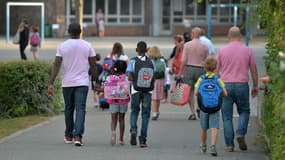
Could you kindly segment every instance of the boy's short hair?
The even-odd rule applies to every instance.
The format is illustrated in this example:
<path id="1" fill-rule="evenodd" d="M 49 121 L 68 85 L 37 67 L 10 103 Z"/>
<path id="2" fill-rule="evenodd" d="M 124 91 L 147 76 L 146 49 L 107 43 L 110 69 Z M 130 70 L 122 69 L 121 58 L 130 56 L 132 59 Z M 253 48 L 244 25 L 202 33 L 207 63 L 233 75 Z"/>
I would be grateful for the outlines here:
<path id="1" fill-rule="evenodd" d="M 211 72 L 215 71 L 215 70 L 217 66 L 217 58 L 216 60 L 215 56 L 208 56 L 205 60 L 204 65 L 204 69 L 209 72 Z"/>
<path id="2" fill-rule="evenodd" d="M 137 51 L 141 53 L 143 53 L 144 51 L 144 54 L 147 50 L 147 44 L 143 41 L 141 41 L 137 43 Z"/>

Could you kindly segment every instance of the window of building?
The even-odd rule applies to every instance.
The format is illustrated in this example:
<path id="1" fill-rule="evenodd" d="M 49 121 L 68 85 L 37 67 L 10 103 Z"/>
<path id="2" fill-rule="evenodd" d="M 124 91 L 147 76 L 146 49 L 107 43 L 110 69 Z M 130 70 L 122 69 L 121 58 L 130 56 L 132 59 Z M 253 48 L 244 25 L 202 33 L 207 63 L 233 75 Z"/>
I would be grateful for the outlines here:
<path id="1" fill-rule="evenodd" d="M 105 0 L 105 4 L 106 2 L 108 5 L 108 10 L 107 14 L 105 14 L 107 24 L 143 24 L 144 20 L 143 9 L 144 4 L 144 0 Z"/>
<path id="2" fill-rule="evenodd" d="M 118 13 L 117 12 L 117 0 L 107 0 L 108 2 L 108 10 L 107 14 L 110 15 Z"/>
<path id="3" fill-rule="evenodd" d="M 130 15 L 130 0 L 121 0 L 120 5 L 120 14 L 123 15 Z"/>
<path id="4" fill-rule="evenodd" d="M 228 4 L 236 2 L 238 0 L 201 0 L 175 0 L 176 1 L 172 3 L 173 7 L 173 22 L 176 24 L 182 24 L 186 22 L 190 22 L 192 26 L 193 25 L 203 25 L 207 23 L 207 11 L 208 7 L 207 6 L 211 4 Z M 218 8 L 214 7 L 213 9 L 212 7 L 212 22 L 214 23 L 225 24 L 232 23 L 232 17 L 233 9 L 230 7 Z"/>
<path id="5" fill-rule="evenodd" d="M 115 24 L 113 25 L 120 24 L 143 24 L 144 22 L 144 1 L 146 0 L 84 0 L 84 10 L 84 16 L 83 14 L 84 23 L 90 24 L 94 24 L 95 22 L 96 12 L 100 7 L 103 11 L 105 16 L 105 23 L 108 24 Z M 67 0 L 67 8 L 69 8 L 69 10 L 67 10 L 67 22 L 68 24 L 73 20 L 75 19 L 76 6 L 75 1 L 77 0 Z"/>
<path id="6" fill-rule="evenodd" d="M 92 1 L 90 0 L 84 0 L 83 4 L 84 2 L 83 7 L 84 7 L 83 12 L 85 14 L 91 15 L 92 13 Z"/>

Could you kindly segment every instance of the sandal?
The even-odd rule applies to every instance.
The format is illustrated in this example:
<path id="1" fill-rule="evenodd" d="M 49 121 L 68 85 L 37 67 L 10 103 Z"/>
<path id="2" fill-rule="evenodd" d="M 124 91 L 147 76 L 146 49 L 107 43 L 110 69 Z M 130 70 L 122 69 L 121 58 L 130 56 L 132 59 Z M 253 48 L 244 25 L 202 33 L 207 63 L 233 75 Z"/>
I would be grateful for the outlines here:
<path id="1" fill-rule="evenodd" d="M 189 120 L 196 120 L 196 115 L 195 114 L 191 114 L 188 119 Z"/>
<path id="2" fill-rule="evenodd" d="M 119 145 L 124 145 L 124 141 L 120 140 L 118 142 Z"/>

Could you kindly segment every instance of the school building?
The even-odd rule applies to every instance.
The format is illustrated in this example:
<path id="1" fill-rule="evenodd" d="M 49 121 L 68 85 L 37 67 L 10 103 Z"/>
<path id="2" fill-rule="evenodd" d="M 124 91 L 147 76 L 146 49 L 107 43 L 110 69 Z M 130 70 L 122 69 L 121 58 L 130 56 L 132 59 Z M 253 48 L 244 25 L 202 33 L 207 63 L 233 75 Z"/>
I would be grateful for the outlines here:
<path id="1" fill-rule="evenodd" d="M 84 34 L 86 36 L 96 36 L 96 23 L 95 25 L 96 10 L 99 8 L 103 9 L 105 16 L 105 36 L 171 36 L 177 34 L 181 34 L 186 31 L 190 31 L 191 27 L 198 26 L 205 28 L 207 30 L 208 25 L 207 22 L 209 15 L 208 10 L 209 6 L 213 4 L 217 5 L 226 4 L 237 4 L 241 0 L 84 0 L 83 18 Z M 44 2 L 45 20 L 45 34 L 48 36 L 63 36 L 67 34 L 67 26 L 75 20 L 75 0 L 8 0 L 4 1 L 0 1 L 0 9 L 1 13 L 0 18 L 2 23 L 0 25 L 0 35 L 6 35 L 6 24 L 4 23 L 6 19 L 6 2 Z M 245 16 L 245 8 L 239 7 L 236 12 L 233 11 L 237 8 L 230 7 L 212 7 L 211 18 L 211 35 L 225 35 L 229 27 L 233 25 L 235 15 L 237 18 L 237 22 L 238 26 L 244 26 Z M 41 8 L 36 6 L 10 6 L 10 35 L 14 34 L 21 19 L 26 17 L 31 25 L 40 25 L 41 15 Z M 258 23 L 254 23 L 250 28 L 256 33 L 258 33 Z"/>

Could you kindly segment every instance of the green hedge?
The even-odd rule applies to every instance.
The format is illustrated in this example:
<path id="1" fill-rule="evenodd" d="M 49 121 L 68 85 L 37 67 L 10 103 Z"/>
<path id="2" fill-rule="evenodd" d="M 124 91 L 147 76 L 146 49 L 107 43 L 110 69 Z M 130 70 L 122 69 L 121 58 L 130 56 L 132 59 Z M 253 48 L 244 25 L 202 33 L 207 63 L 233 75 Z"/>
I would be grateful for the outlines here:
<path id="1" fill-rule="evenodd" d="M 280 68 L 280 62 L 283 61 L 285 62 L 285 59 L 278 56 L 278 52 L 281 51 L 285 52 L 285 14 L 284 10 L 285 6 L 285 0 L 258 0 L 259 12 L 261 16 L 262 21 L 265 26 L 269 38 L 267 46 L 267 55 L 264 57 L 266 68 L 267 73 L 271 80 L 267 87 L 267 92 L 266 92 L 262 110 L 262 118 L 264 125 L 264 129 L 265 133 L 269 140 L 269 148 L 271 152 L 270 158 L 274 160 L 284 159 L 285 153 L 285 71 Z"/>
<path id="2" fill-rule="evenodd" d="M 62 110 L 63 106 L 63 102 L 61 94 L 60 79 L 59 77 L 55 83 L 55 93 L 54 97 L 48 97 L 47 93 L 48 83 L 52 67 L 52 63 L 48 62 L 26 61 L 14 61 L 10 62 L 0 62 L 0 117 L 5 118 L 22 116 L 26 115 L 41 114 L 54 114 L 58 113 Z"/>

